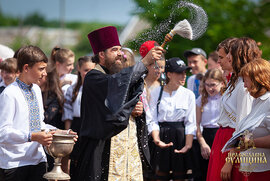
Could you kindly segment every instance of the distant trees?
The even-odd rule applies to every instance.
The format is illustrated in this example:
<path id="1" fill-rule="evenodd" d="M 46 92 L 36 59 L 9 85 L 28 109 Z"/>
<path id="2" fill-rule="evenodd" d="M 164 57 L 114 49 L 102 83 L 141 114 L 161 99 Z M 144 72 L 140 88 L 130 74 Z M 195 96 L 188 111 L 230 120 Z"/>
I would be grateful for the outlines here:
<path id="1" fill-rule="evenodd" d="M 39 12 L 35 12 L 30 14 L 23 18 L 17 17 L 13 17 L 2 14 L 0 10 L 0 26 L 4 27 L 5 26 L 30 26 L 49 27 L 60 28 L 60 22 L 56 20 L 47 20 L 44 15 L 40 14 Z M 78 38 L 79 38 L 79 43 L 73 47 L 67 47 L 72 49 L 75 53 L 77 58 L 83 55 L 90 54 L 91 50 L 91 47 L 88 40 L 87 35 L 90 32 L 98 28 L 99 28 L 110 25 L 112 24 L 103 23 L 91 22 L 93 23 L 79 22 L 66 22 L 65 27 L 70 29 L 79 30 L 80 34 Z M 15 50 L 22 46 L 26 44 L 30 44 L 31 42 L 25 37 L 18 35 L 15 39 L 9 46 Z M 42 41 L 42 42 L 38 42 L 37 46 L 41 46 L 42 49 L 49 54 L 50 50 L 54 47 L 43 47 L 40 45 L 45 43 L 41 39 L 45 37 L 40 37 L 40 41 Z M 115 25 L 120 31 L 121 26 Z"/>
<path id="2" fill-rule="evenodd" d="M 59 27 L 60 25 L 59 21 L 53 20 L 49 21 L 43 16 L 45 15 L 43 15 L 38 12 L 33 12 L 35 13 L 32 13 L 28 15 L 22 20 L 22 24 L 25 25 L 37 26 L 44 27 Z"/>
<path id="3" fill-rule="evenodd" d="M 0 10 L 0 26 L 17 26 L 19 24 L 19 20 L 12 17 L 3 15 Z"/>
<path id="4" fill-rule="evenodd" d="M 208 28 L 205 34 L 199 39 L 195 41 L 186 40 L 178 36 L 174 37 L 173 41 L 168 44 L 169 46 L 166 57 L 178 56 L 183 58 L 182 56 L 184 50 L 194 47 L 200 47 L 206 50 L 208 53 L 216 49 L 217 44 L 226 38 L 231 37 L 239 37 L 248 36 L 262 43 L 263 57 L 270 60 L 270 40 L 269 36 L 270 24 L 270 18 L 269 14 L 270 10 L 270 2 L 267 0 L 218 0 L 220 1 L 212 0 L 194 0 L 193 2 L 203 8 L 208 15 L 209 21 Z M 138 7 L 139 11 L 135 12 L 152 23 L 153 27 L 157 26 L 163 21 L 167 19 L 174 8 L 175 3 L 179 0 L 134 0 Z M 177 10 L 174 18 L 171 23 L 171 29 L 179 21 L 189 16 L 189 12 L 186 10 Z M 140 41 L 134 41 L 129 43 L 133 48 L 138 49 Z M 162 40 L 168 32 L 164 32 L 158 40 L 160 44 Z M 143 38 L 145 37 L 138 37 L 137 39 Z"/>

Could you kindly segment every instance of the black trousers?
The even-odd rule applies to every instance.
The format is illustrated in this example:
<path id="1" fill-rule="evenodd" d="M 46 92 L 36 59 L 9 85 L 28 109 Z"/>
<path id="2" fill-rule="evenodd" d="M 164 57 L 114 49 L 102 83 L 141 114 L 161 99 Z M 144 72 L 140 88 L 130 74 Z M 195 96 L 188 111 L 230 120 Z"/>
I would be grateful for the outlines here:
<path id="1" fill-rule="evenodd" d="M 43 162 L 36 165 L 31 165 L 25 166 L 9 169 L 1 169 L 0 167 L 0 181 L 46 181 L 46 179 L 43 179 L 43 176 L 46 172 L 46 164 L 47 163 Z"/>

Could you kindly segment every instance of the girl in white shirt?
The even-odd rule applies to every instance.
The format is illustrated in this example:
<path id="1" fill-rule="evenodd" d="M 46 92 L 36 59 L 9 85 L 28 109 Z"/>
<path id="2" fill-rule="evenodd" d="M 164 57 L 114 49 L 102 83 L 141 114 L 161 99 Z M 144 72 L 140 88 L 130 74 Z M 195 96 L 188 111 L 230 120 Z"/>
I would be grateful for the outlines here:
<path id="1" fill-rule="evenodd" d="M 210 154 L 213 141 L 217 130 L 218 130 L 219 126 L 217 123 L 220 113 L 220 109 L 221 97 L 223 92 L 222 90 L 226 84 L 226 80 L 225 80 L 222 72 L 218 69 L 209 69 L 206 73 L 202 81 L 202 86 L 201 95 L 196 101 L 196 108 L 197 130 L 197 138 L 200 145 L 201 153 L 203 159 L 201 160 L 202 176 L 202 180 L 206 180 L 207 169 L 208 167 L 208 162 Z M 204 128 L 202 133 L 200 127 Z"/>
<path id="2" fill-rule="evenodd" d="M 150 108 L 153 118 L 148 126 L 149 131 L 152 135 L 155 145 L 155 151 L 153 157 L 155 159 L 153 165 L 158 180 L 183 180 L 186 176 L 187 170 L 191 168 L 191 163 L 189 150 L 192 146 L 193 136 L 195 133 L 195 96 L 193 92 L 183 87 L 186 77 L 186 70 L 189 69 L 181 59 L 177 58 L 171 58 L 166 63 L 165 71 L 167 78 L 167 83 L 164 87 L 164 91 L 159 86 L 151 92 Z"/>
<path id="3" fill-rule="evenodd" d="M 73 51 L 72 50 L 63 48 L 56 47 L 52 49 L 51 56 L 51 63 L 53 67 L 54 65 L 56 69 L 59 77 L 63 93 L 65 94 L 69 85 L 70 85 L 76 82 L 77 78 L 77 76 L 71 73 L 74 68 L 75 55 Z"/>
<path id="4" fill-rule="evenodd" d="M 82 92 L 82 88 L 84 80 L 85 77 L 88 72 L 94 68 L 96 64 L 92 62 L 91 57 L 87 56 L 83 56 L 78 59 L 78 64 L 77 68 L 78 72 L 78 79 L 76 83 L 77 84 L 73 84 L 68 88 L 65 96 L 64 111 L 62 118 L 62 119 L 65 123 L 65 129 L 71 129 L 76 132 L 79 136 L 80 132 L 81 123 L 80 114 L 81 100 Z M 70 155 L 71 162 L 70 165 L 70 171 L 71 179 L 74 172 L 76 169 L 78 154 L 79 150 L 78 146 L 79 142 L 74 146 L 72 153 Z"/>
<path id="5" fill-rule="evenodd" d="M 218 123 L 220 127 L 216 134 L 211 150 L 207 176 L 207 181 L 232 180 L 242 180 L 243 175 L 239 171 L 236 165 L 232 165 L 231 163 L 225 162 L 228 152 L 222 153 L 221 150 L 225 144 L 232 136 L 232 134 L 237 126 L 238 122 L 248 115 L 251 109 L 253 98 L 249 94 L 244 87 L 244 83 L 242 79 L 239 75 L 241 68 L 246 64 L 256 58 L 261 56 L 261 52 L 256 43 L 253 39 L 247 38 L 243 37 L 245 38 L 241 38 L 230 40 L 225 47 L 226 43 L 222 42 L 217 49 L 219 55 L 219 59 L 218 61 L 224 71 L 233 72 L 232 77 L 231 77 L 226 90 L 222 97 L 220 119 L 219 117 Z M 229 53 L 227 55 L 224 49 L 229 49 Z"/>

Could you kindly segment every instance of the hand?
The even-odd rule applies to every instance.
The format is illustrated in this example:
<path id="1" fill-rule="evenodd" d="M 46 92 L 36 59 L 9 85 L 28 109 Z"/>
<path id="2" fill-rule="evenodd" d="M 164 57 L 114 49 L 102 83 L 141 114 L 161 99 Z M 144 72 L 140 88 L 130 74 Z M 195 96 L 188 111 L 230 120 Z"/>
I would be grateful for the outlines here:
<path id="1" fill-rule="evenodd" d="M 226 162 L 221 170 L 220 176 L 223 181 L 230 181 L 231 179 L 231 173 L 233 165 L 230 163 L 228 163 Z"/>
<path id="2" fill-rule="evenodd" d="M 204 144 L 202 145 L 201 146 L 201 154 L 203 158 L 207 160 L 208 158 L 209 160 L 211 150 L 208 144 Z"/>
<path id="3" fill-rule="evenodd" d="M 160 140 L 157 140 L 153 142 L 158 146 L 163 149 L 163 148 L 167 148 L 174 145 L 173 144 L 172 142 L 171 142 L 167 144 Z"/>
<path id="4" fill-rule="evenodd" d="M 152 48 L 142 60 L 142 63 L 147 67 L 149 65 L 154 63 L 154 61 L 159 60 L 160 60 L 162 55 L 165 51 L 161 46 L 156 46 Z"/>
<path id="5" fill-rule="evenodd" d="M 174 152 L 177 153 L 181 153 L 182 154 L 187 152 L 191 147 L 190 147 L 186 145 L 180 150 L 175 149 Z"/>
<path id="6" fill-rule="evenodd" d="M 138 101 L 138 102 L 133 110 L 131 114 L 132 114 L 133 117 L 136 117 L 142 115 L 143 111 L 143 103 L 140 101 Z"/>
<path id="7" fill-rule="evenodd" d="M 36 141 L 43 145 L 44 146 L 50 146 L 50 143 L 51 145 L 53 139 L 53 135 L 55 132 L 56 131 L 52 131 L 45 133 L 47 132 L 42 131 L 40 132 L 33 132 L 31 135 L 31 141 Z"/>

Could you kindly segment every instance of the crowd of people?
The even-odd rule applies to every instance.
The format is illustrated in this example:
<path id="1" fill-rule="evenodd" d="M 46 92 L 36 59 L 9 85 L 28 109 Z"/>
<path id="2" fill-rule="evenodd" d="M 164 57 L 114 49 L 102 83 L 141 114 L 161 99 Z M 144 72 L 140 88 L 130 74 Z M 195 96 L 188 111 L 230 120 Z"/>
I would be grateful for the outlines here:
<path id="1" fill-rule="evenodd" d="M 139 181 L 180 180 L 206 181 L 231 180 L 267 180 L 270 175 L 270 140 L 269 100 L 270 94 L 270 63 L 262 58 L 262 52 L 255 40 L 247 37 L 225 39 L 217 45 L 217 49 L 208 55 L 202 48 L 193 48 L 182 53 L 187 62 L 177 57 L 166 57 L 166 52 L 156 41 L 148 40 L 141 45 L 139 51 L 142 60 L 135 61 L 133 50 L 121 46 L 116 29 L 113 25 L 90 32 L 88 36 L 94 56 L 81 56 L 76 62 L 76 75 L 72 73 L 76 56 L 72 50 L 58 47 L 53 48 L 49 59 L 39 47 L 30 45 L 22 47 L 0 63 L 1 74 L 0 91 L 0 181 L 13 181 L 43 180 L 43 175 L 53 168 L 53 158 L 43 150 L 51 144 L 55 133 L 73 134 L 76 143 L 71 154 L 62 160 L 62 170 L 71 175 L 71 180 L 79 181 L 94 180 L 134 180 Z M 232 137 L 240 134 L 244 136 L 238 138 L 237 144 L 229 149 L 225 146 Z M 258 155 L 266 162 L 255 162 Z M 242 134 L 247 130 L 251 132 L 251 137 Z M 242 160 L 253 159 L 252 163 Z"/>

